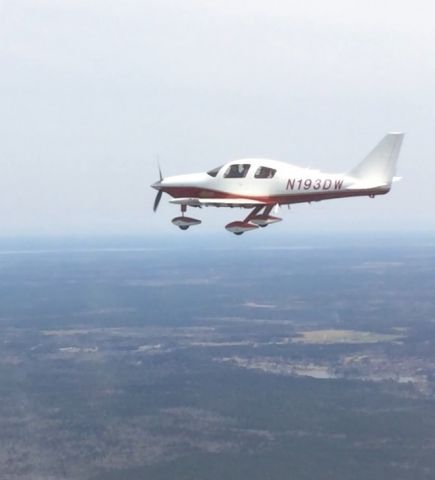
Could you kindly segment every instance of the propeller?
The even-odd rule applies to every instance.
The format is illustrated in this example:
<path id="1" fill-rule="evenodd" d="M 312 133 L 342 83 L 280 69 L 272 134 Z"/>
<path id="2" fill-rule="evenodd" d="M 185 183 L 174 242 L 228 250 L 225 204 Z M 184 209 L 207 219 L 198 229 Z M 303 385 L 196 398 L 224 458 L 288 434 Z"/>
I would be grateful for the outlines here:
<path id="1" fill-rule="evenodd" d="M 153 206 L 153 211 L 156 212 L 158 208 L 163 192 L 162 190 L 158 190 Z M 157 156 L 157 161 L 159 176 L 159 182 L 155 182 L 157 183 L 162 182 L 163 178 L 163 177 L 160 165 L 159 159 Z"/>
<path id="2" fill-rule="evenodd" d="M 159 190 L 155 198 L 154 204 L 153 207 L 153 211 L 156 212 L 162 196 L 163 192 L 164 191 Z"/>
<path id="3" fill-rule="evenodd" d="M 157 163 L 159 174 L 159 181 L 161 182 L 163 179 L 162 171 L 161 170 L 159 157 L 157 157 Z"/>

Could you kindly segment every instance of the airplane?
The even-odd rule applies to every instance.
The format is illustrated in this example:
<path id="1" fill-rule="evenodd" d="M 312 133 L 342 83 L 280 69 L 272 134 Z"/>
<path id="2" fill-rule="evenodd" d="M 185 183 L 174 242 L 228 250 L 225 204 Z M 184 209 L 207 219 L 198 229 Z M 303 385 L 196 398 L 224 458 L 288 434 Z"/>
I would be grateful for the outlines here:
<path id="1" fill-rule="evenodd" d="M 167 193 L 174 199 L 169 202 L 181 206 L 181 215 L 172 219 L 173 224 L 184 230 L 201 223 L 198 219 L 186 216 L 187 207 L 238 207 L 252 210 L 243 220 L 230 222 L 225 227 L 228 231 L 238 235 L 281 221 L 279 217 L 272 215 L 279 206 L 308 202 L 317 202 L 330 199 L 366 196 L 373 198 L 378 195 L 384 195 L 390 191 L 392 183 L 400 179 L 396 175 L 396 166 L 404 134 L 392 131 L 386 135 L 362 161 L 347 173 L 324 173 L 318 170 L 300 167 L 277 160 L 254 158 L 243 159 L 230 162 L 206 172 L 172 176 L 164 178 L 159 167 L 160 180 L 150 186 L 158 191 L 153 207 L 154 213 L 157 209 L 163 193 Z"/>

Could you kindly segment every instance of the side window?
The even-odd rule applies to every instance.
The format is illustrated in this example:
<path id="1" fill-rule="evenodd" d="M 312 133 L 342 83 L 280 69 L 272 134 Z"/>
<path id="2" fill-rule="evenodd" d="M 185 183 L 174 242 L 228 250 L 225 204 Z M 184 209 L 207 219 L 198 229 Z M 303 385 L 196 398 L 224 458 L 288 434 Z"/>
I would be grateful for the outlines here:
<path id="1" fill-rule="evenodd" d="M 264 179 L 273 178 L 276 172 L 276 170 L 271 168 L 260 166 L 256 171 L 254 176 L 256 177 L 254 178 L 259 178 Z"/>
<path id="2" fill-rule="evenodd" d="M 230 165 L 224 175 L 224 178 L 245 178 L 249 170 L 250 166 L 249 164 L 232 164 L 234 165 Z"/>

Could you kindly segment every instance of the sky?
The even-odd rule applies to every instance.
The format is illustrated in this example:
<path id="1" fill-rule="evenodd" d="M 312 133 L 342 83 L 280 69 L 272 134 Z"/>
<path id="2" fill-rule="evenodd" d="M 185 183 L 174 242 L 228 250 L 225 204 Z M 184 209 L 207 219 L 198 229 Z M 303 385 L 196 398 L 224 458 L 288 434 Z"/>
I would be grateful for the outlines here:
<path id="1" fill-rule="evenodd" d="M 404 179 L 385 197 L 338 200 L 280 209 L 285 222 L 270 227 L 281 233 L 363 231 L 435 231 L 435 30 L 433 26 L 435 7 L 431 1 L 376 1 L 206 0 L 0 0 L 0 236 L 169 233 L 179 240 L 195 231 L 179 232 L 169 222 L 179 211 L 164 195 L 157 215 L 151 211 L 155 192 L 148 186 L 158 179 L 157 155 L 165 175 L 204 171 L 236 158 L 264 156 L 326 171 L 347 171 L 360 161 L 388 131 L 406 131 L 398 172 Z M 245 216 L 245 211 L 208 208 L 191 214 L 203 220 L 202 231 L 229 235 L 222 226 Z"/>

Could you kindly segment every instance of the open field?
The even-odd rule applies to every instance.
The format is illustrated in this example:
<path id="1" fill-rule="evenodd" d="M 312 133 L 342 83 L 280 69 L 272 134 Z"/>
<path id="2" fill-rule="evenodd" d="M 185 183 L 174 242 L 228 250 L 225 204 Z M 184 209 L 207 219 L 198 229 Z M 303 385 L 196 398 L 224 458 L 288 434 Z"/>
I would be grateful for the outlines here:
<path id="1" fill-rule="evenodd" d="M 385 342 L 391 342 L 399 340 L 403 338 L 403 335 L 395 334 L 385 334 L 373 332 L 349 330 L 342 330 L 326 329 L 324 330 L 319 330 L 301 331 L 297 332 L 299 336 L 293 339 L 294 342 L 308 344 L 334 344 L 338 343 L 359 344 Z"/>
<path id="2" fill-rule="evenodd" d="M 281 249 L 239 252 L 215 251 L 212 256 L 156 250 L 105 251 L 0 255 L 0 395 L 0 472 L 4 480 L 68 480 L 229 478 L 282 480 L 290 472 L 295 480 L 432 479 L 435 475 L 435 259 L 430 250 L 413 246 L 395 250 L 367 247 L 347 251 L 330 249 Z"/>

